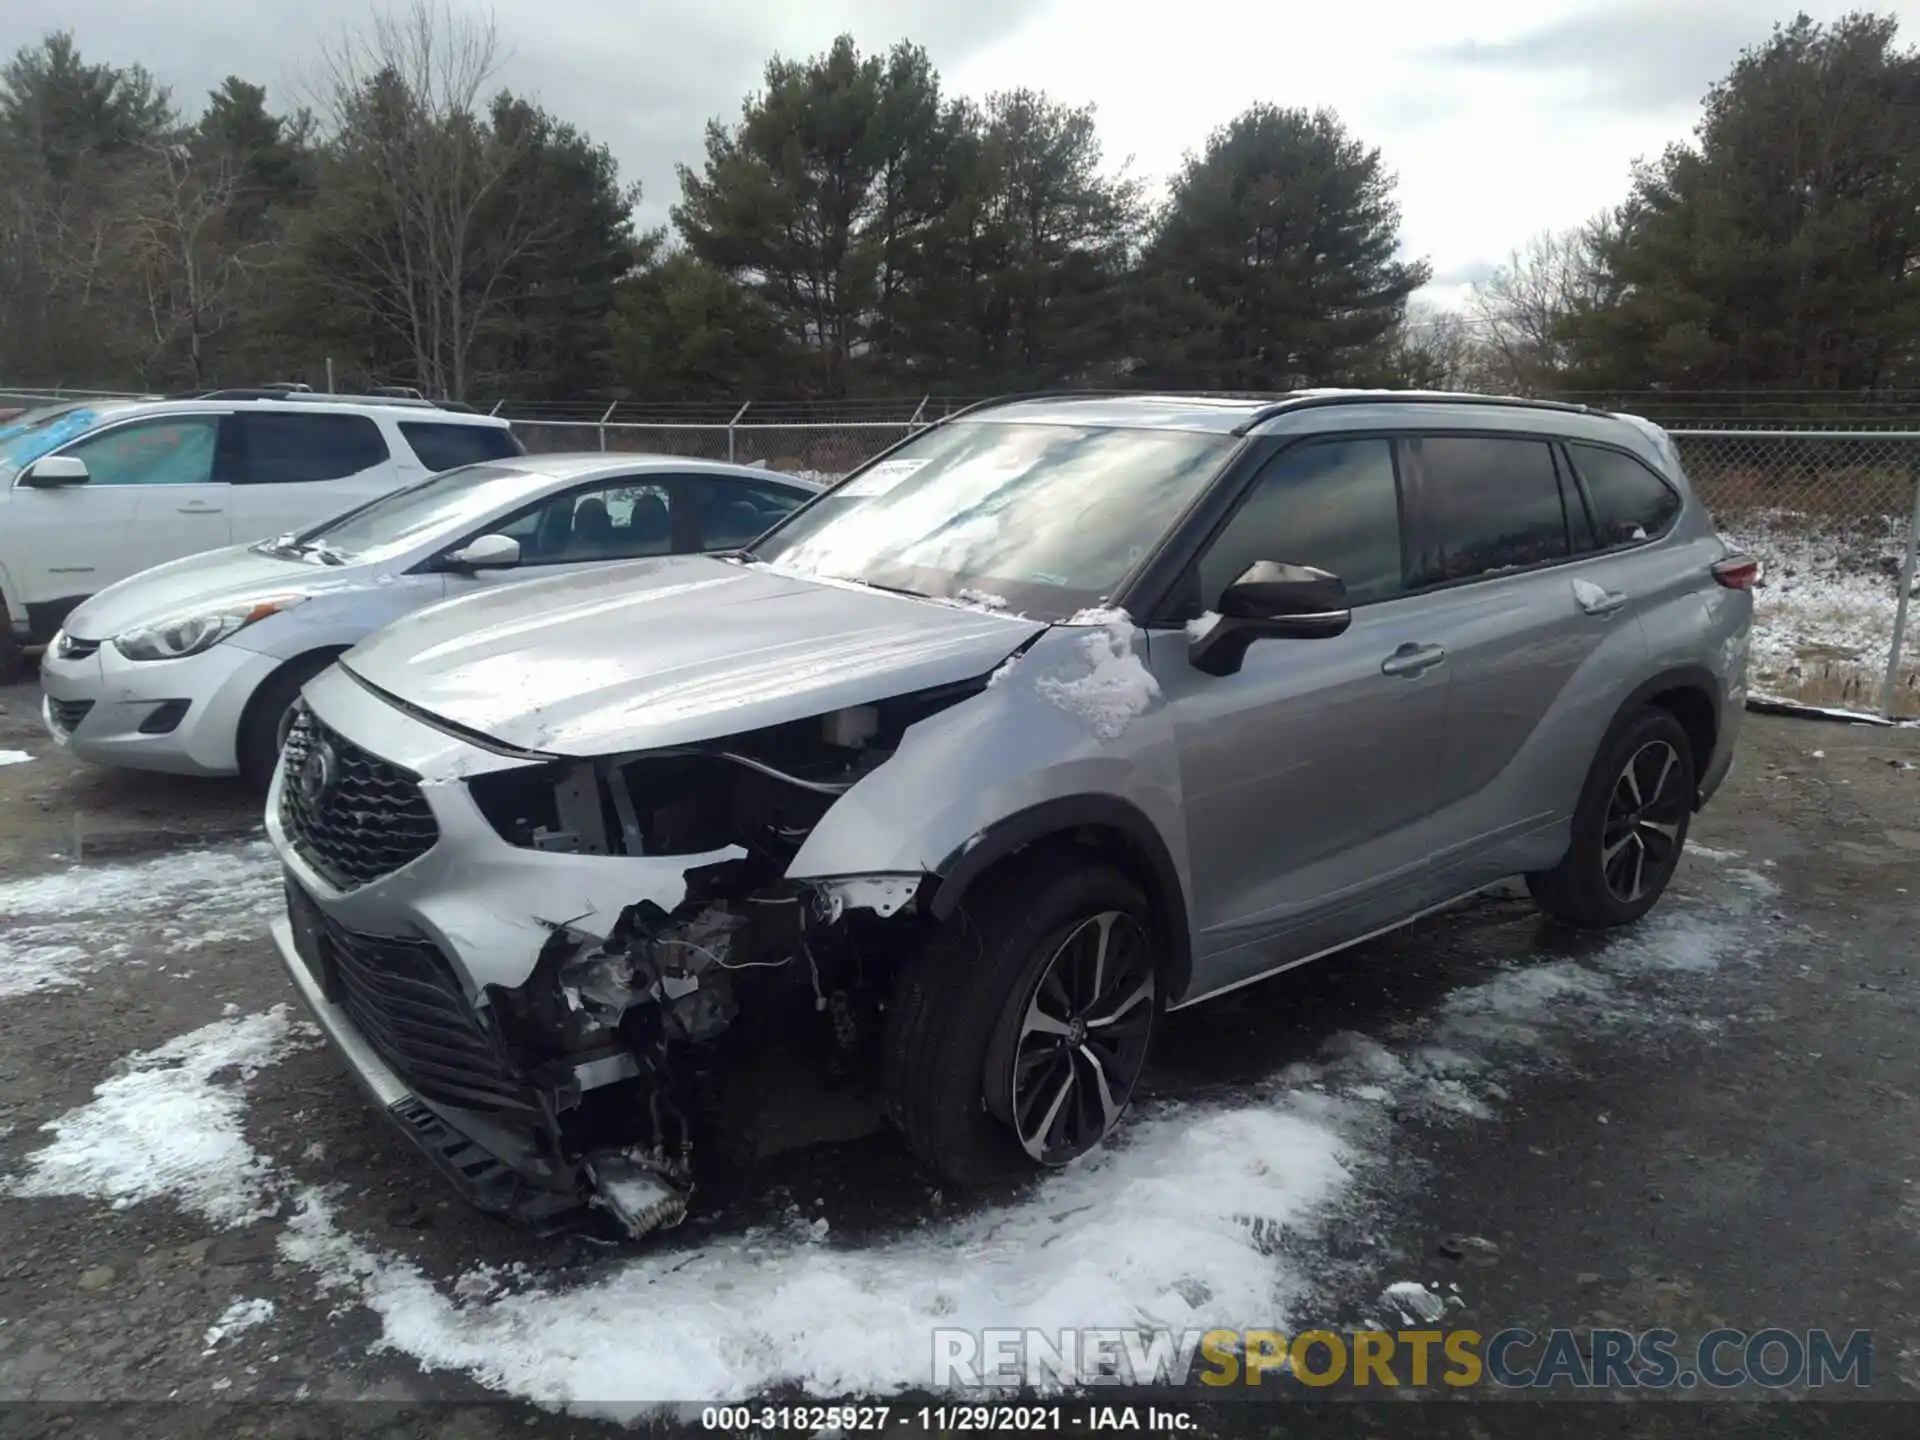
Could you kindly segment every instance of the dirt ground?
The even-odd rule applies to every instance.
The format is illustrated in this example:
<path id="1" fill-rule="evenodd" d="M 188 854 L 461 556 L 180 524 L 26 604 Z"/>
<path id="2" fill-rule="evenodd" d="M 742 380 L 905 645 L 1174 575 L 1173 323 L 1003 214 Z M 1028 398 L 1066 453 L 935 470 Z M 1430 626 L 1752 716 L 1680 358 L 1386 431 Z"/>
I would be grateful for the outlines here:
<path id="1" fill-rule="evenodd" d="M 599 1428 L 552 1412 L 610 1364 L 661 1365 L 678 1296 L 690 1327 L 718 1326 L 676 1271 L 719 1264 L 713 1316 L 734 1284 L 762 1284 L 769 1313 L 806 1303 L 856 1316 L 913 1264 L 940 1265 L 939 1235 L 1048 1234 L 1012 1258 L 981 1240 L 965 1262 L 1008 1297 L 1083 1241 L 1058 1193 L 1014 1204 L 988 1226 L 929 1185 L 886 1131 L 795 1105 L 767 1122 L 785 1138 L 745 1196 L 674 1233 L 644 1262 L 573 1237 L 540 1237 L 469 1214 L 310 1040 L 262 931 L 276 894 L 253 801 L 233 786 L 86 771 L 46 741 L 31 685 L 0 689 L 0 744 L 36 758 L 0 768 L 0 1178 L 0 1433 L 92 1433 L 110 1423 L 85 1403 L 121 1402 L 110 1427 L 125 1433 L 512 1435 Z M 1293 1130 L 1232 1130 L 1283 1170 L 1305 1126 L 1341 1136 L 1338 1193 L 1325 1203 L 1280 1200 L 1241 1261 L 1296 1277 L 1287 1316 L 1335 1328 L 1385 1320 L 1384 1287 L 1411 1280 L 1449 1297 L 1452 1326 L 1871 1329 L 1875 1399 L 1920 1400 L 1920 732 L 1753 715 L 1729 787 L 1698 821 L 1677 887 L 1637 939 L 1601 941 L 1548 926 L 1516 895 L 1492 895 L 1341 957 L 1174 1018 L 1113 1176 L 1185 1114 L 1218 1126 L 1267 1124 L 1281 1105 Z M 1531 1411 L 1521 1434 L 1916 1433 L 1910 1405 L 1663 1405 Z M 1204 1411 L 1209 1433 L 1294 1434 L 1305 1412 L 1249 1402 Z M 1400 1431 L 1410 1410 L 1314 1404 L 1314 1434 Z M 1418 1406 L 1421 1432 L 1487 1436 L 1506 1404 Z M 748 1373 L 783 1373 L 764 1340 L 713 1352 Z M 1186 1234 L 1175 1217 L 1163 1233 L 1205 1265 L 1218 1234 Z M 512 1302 L 514 1294 L 564 1296 L 564 1327 Z M 1070 1273 L 1121 1285 L 1127 1265 L 1094 1263 Z M 872 1366 L 850 1370 L 845 1394 L 871 1384 Z"/>

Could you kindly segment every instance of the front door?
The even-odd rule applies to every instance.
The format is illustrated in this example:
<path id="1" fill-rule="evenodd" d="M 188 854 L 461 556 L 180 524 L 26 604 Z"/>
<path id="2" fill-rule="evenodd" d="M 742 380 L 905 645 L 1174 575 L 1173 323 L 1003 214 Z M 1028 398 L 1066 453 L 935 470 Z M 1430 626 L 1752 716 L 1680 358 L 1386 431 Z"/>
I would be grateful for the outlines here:
<path id="1" fill-rule="evenodd" d="M 1150 642 L 1152 668 L 1165 696 L 1178 742 L 1196 937 L 1194 997 L 1241 982 L 1403 918 L 1419 901 L 1426 860 L 1422 822 L 1430 815 L 1444 728 L 1450 666 L 1433 641 L 1423 601 L 1406 597 L 1394 455 L 1387 439 L 1345 438 L 1305 442 L 1283 452 L 1257 477 L 1246 500 L 1197 563 L 1189 588 L 1208 608 L 1247 566 L 1262 559 L 1313 566 L 1341 576 L 1353 607 L 1352 624 L 1342 636 L 1315 640 L 1266 640 L 1253 643 L 1237 673 L 1219 677 L 1194 669 L 1179 631 L 1155 633 Z"/>
<path id="2" fill-rule="evenodd" d="M 220 459 L 220 415 L 161 415 L 111 426 L 54 449 L 53 454 L 80 458 L 88 465 L 89 479 L 83 484 L 47 489 L 16 485 L 8 522 L 19 527 L 21 552 L 34 560 L 27 589 L 30 605 L 43 616 L 61 612 L 112 583 L 160 563 L 229 544 L 228 486 L 215 469 Z"/>

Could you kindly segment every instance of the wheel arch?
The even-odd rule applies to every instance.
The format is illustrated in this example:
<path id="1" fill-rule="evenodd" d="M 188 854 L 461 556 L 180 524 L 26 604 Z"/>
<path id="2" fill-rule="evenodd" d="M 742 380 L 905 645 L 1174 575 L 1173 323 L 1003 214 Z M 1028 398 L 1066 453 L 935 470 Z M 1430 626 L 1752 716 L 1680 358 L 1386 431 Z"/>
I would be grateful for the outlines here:
<path id="1" fill-rule="evenodd" d="M 937 883 L 927 908 L 934 920 L 945 921 L 955 913 L 968 891 L 985 875 L 1039 845 L 1079 845 L 1122 864 L 1145 889 L 1168 946 L 1168 1001 L 1177 1000 L 1189 987 L 1192 971 L 1192 946 L 1185 895 L 1178 869 L 1162 836 L 1144 812 L 1126 800 L 1104 794 L 1056 797 L 1010 814 L 983 829 L 947 855 L 931 872 Z"/>
<path id="2" fill-rule="evenodd" d="M 1623 700 L 1608 727 L 1602 749 L 1631 715 L 1644 708 L 1661 709 L 1672 715 L 1686 734 L 1697 788 L 1692 807 L 1697 811 L 1702 802 L 1698 792 L 1699 779 L 1707 774 L 1719 742 L 1722 686 L 1716 676 L 1704 666 L 1690 665 L 1667 669 L 1641 683 Z"/>
<path id="3" fill-rule="evenodd" d="M 315 667 L 316 674 L 327 667 L 353 646 L 345 644 L 316 646 L 284 659 L 255 686 L 242 709 L 236 728 L 236 736 L 243 736 L 257 715 L 259 707 L 276 682 L 291 670 L 309 665 L 320 657 L 325 657 L 325 663 Z"/>

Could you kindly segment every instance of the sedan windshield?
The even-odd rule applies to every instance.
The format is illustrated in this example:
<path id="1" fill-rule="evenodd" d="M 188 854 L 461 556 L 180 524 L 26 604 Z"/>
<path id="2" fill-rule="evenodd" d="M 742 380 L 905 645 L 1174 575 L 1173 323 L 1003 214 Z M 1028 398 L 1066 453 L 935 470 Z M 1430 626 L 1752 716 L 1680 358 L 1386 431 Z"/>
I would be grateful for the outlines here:
<path id="1" fill-rule="evenodd" d="M 752 558 L 788 569 L 916 594 L 996 604 L 1040 618 L 1062 619 L 1105 601 L 1240 443 L 1230 435 L 1153 429 L 966 421 L 935 427 L 832 491 L 754 546 Z"/>
<path id="2" fill-rule="evenodd" d="M 387 559 L 440 534 L 478 521 L 529 493 L 531 477 L 523 470 L 480 464 L 441 473 L 261 547 L 276 553 L 309 554 L 332 563 Z"/>

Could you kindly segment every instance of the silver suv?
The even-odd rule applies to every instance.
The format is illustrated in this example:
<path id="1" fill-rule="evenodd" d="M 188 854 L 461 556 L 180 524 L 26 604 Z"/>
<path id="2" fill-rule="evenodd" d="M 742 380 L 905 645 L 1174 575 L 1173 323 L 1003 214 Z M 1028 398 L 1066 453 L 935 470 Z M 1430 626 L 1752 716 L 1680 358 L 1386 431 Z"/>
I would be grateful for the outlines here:
<path id="1" fill-rule="evenodd" d="M 288 917 L 275 934 L 290 975 L 361 1080 L 478 1204 L 529 1218 L 594 1201 L 638 1234 L 681 1217 L 703 1155 L 751 1118 L 741 1063 L 777 1045 L 870 1080 L 921 1159 L 957 1183 L 1074 1160 L 1112 1133 L 1134 1092 L 1159 1017 L 1367 938 L 1517 873 L 1549 912 L 1578 926 L 1622 926 L 1654 906 L 1673 872 L 1693 813 L 1725 778 L 1743 710 L 1754 563 L 1718 540 L 1664 432 L 1643 421 L 1576 407 L 1445 394 L 1306 392 L 1265 401 L 1176 396 L 1036 397 L 981 406 L 912 436 L 732 555 L 643 560 L 434 605 L 369 638 L 308 687 L 268 798 L 268 827 L 287 870 Z"/>

